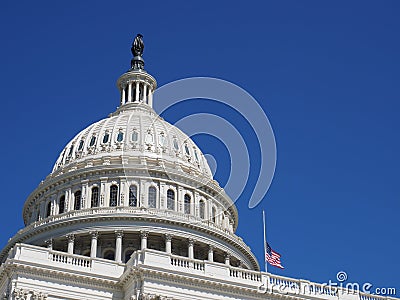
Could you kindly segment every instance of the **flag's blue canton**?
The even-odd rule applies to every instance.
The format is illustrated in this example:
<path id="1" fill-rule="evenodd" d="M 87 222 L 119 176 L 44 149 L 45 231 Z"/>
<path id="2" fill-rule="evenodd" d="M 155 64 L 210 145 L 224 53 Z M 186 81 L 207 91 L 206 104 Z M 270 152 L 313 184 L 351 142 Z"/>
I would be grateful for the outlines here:
<path id="1" fill-rule="evenodd" d="M 269 244 L 267 242 L 266 245 L 266 251 L 268 255 L 272 256 L 272 254 L 271 250 L 272 250 Z"/>

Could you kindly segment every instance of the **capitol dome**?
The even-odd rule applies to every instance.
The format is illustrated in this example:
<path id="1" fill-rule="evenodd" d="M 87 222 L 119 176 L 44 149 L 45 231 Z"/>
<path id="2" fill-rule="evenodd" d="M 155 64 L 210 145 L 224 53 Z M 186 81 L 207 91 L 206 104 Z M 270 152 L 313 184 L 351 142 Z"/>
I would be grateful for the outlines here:
<path id="1" fill-rule="evenodd" d="M 170 124 L 157 115 L 149 105 L 138 102 L 123 105 L 114 113 L 107 118 L 99 121 L 89 126 L 74 137 L 64 148 L 54 166 L 51 177 L 65 172 L 90 165 L 104 164 L 106 159 L 110 164 L 113 160 L 116 163 L 121 162 L 121 157 L 124 157 L 125 161 L 134 163 L 139 158 L 151 160 L 156 160 L 167 168 L 175 169 L 178 167 L 185 171 L 212 181 L 212 174 L 205 158 L 201 151 L 189 137 L 176 127 Z"/>
<path id="2" fill-rule="evenodd" d="M 120 107 L 107 117 L 85 128 L 68 142 L 58 157 L 52 171 L 29 196 L 25 202 L 23 212 L 25 227 L 14 236 L 0 254 L 0 261 L 5 261 L 9 251 L 17 242 L 42 247 L 48 247 L 57 254 L 55 259 L 64 259 L 63 253 L 80 256 L 84 262 L 86 257 L 111 260 L 119 264 L 125 264 L 137 250 L 151 249 L 165 253 L 180 263 L 184 258 L 202 261 L 206 260 L 251 270 L 259 270 L 258 262 L 248 246 L 235 233 L 238 222 L 238 213 L 235 204 L 214 179 L 203 153 L 193 141 L 179 129 L 162 119 L 153 109 L 153 95 L 156 88 L 156 80 L 145 71 L 142 53 L 136 51 L 131 62 L 131 68 L 118 79 L 117 86 L 120 92 Z"/>

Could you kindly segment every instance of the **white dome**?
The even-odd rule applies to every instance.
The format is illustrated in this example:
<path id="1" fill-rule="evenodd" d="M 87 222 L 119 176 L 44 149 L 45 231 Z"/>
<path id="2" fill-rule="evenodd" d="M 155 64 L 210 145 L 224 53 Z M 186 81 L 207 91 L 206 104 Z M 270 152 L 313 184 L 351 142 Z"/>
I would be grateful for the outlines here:
<path id="1" fill-rule="evenodd" d="M 107 160 L 117 157 L 135 158 L 142 157 L 158 160 L 161 164 L 167 165 L 175 169 L 183 168 L 194 174 L 202 175 L 212 181 L 212 174 L 203 153 L 189 137 L 176 127 L 168 123 L 155 113 L 149 106 L 142 103 L 131 103 L 124 105 L 108 117 L 89 126 L 76 135 L 64 148 L 54 166 L 51 176 L 55 176 L 69 170 L 75 170 L 81 167 L 88 167 L 98 163 L 107 164 Z"/>

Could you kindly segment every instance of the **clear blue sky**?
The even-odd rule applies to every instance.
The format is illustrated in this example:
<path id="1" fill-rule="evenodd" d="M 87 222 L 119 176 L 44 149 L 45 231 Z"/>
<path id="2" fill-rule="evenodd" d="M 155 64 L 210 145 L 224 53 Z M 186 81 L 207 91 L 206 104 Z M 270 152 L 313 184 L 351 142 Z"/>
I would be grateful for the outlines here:
<path id="1" fill-rule="evenodd" d="M 272 186 L 262 203 L 254 209 L 248 209 L 246 195 L 252 187 L 250 182 L 238 204 L 240 218 L 238 232 L 250 246 L 261 262 L 263 255 L 261 210 L 268 211 L 268 239 L 273 248 L 281 253 L 285 270 L 269 269 L 278 274 L 320 282 L 335 280 L 337 271 L 347 271 L 350 282 L 370 282 L 376 287 L 395 287 L 400 294 L 399 186 L 400 74 L 400 1 L 321 1 L 185 1 L 168 3 L 163 1 L 0 1 L 0 74 L 2 146 L 2 200 L 0 242 L 2 246 L 22 225 L 21 210 L 26 197 L 50 171 L 61 149 L 78 132 L 89 124 L 106 116 L 119 104 L 115 80 L 129 67 L 131 41 L 138 31 L 145 36 L 146 69 L 157 78 L 159 85 L 190 76 L 210 76 L 225 79 L 242 87 L 252 94 L 267 113 L 275 132 L 278 154 L 277 170 Z M 223 163 L 227 159 L 221 145 L 200 135 L 196 140 L 202 149 L 215 155 Z M 192 103 L 165 115 L 168 121 L 193 111 L 208 111 L 213 105 L 196 107 Z M 214 112 L 242 123 L 239 117 L 216 107 Z M 223 184 L 227 176 L 221 167 L 217 172 L 217 179 Z M 250 133 L 248 144 L 254 143 Z"/>

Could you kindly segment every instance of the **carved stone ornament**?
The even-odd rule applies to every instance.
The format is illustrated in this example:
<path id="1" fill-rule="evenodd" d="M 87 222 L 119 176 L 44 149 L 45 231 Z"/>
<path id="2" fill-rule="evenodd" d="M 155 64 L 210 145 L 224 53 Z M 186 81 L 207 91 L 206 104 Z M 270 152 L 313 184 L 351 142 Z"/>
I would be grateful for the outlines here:
<path id="1" fill-rule="evenodd" d="M 47 300 L 47 294 L 40 292 L 18 288 L 15 288 L 12 293 L 12 299 L 15 300 Z"/>

